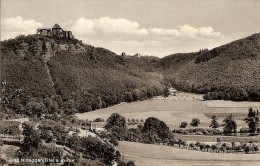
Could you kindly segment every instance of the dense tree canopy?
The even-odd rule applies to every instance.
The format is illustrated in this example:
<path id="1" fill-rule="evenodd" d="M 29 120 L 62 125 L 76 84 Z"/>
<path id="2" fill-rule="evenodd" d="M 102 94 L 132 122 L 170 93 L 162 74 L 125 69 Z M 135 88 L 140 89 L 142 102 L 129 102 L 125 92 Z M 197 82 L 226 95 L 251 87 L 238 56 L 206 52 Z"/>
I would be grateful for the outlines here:
<path id="1" fill-rule="evenodd" d="M 232 115 L 232 113 L 230 116 L 224 119 L 225 125 L 223 129 L 224 134 L 228 134 L 227 135 L 232 133 L 236 133 L 237 131 L 237 125 Z"/>
<path id="2" fill-rule="evenodd" d="M 162 61 L 161 67 L 165 68 L 165 79 L 170 82 L 171 82 L 174 87 L 180 90 L 191 92 L 207 94 L 203 97 L 207 100 L 213 100 L 217 99 L 224 100 L 229 100 L 244 101 L 242 100 L 260 101 L 260 63 L 259 59 L 260 55 L 260 34 L 255 34 L 246 38 L 235 41 L 226 45 L 221 46 L 208 51 L 194 53 L 178 54 L 173 55 L 162 58 L 161 63 Z"/>
<path id="3" fill-rule="evenodd" d="M 159 58 L 149 57 L 134 57 L 126 55 L 119 56 L 108 50 L 101 48 L 96 48 L 92 46 L 86 45 L 76 39 L 67 39 L 52 37 L 46 37 L 35 35 L 30 35 L 26 36 L 18 36 L 17 38 L 8 40 L 1 42 L 1 53 L 2 57 L 1 66 L 1 79 L 5 83 L 3 88 L 4 92 L 0 98 L 9 99 L 18 89 L 22 89 L 22 93 L 18 97 L 18 99 L 5 105 L 12 111 L 30 116 L 40 116 L 43 114 L 52 114 L 62 108 L 62 112 L 67 115 L 71 115 L 77 112 L 86 112 L 114 105 L 124 101 L 130 102 L 134 101 L 147 99 L 157 95 L 161 95 L 163 90 L 163 78 L 161 74 L 153 71 L 156 62 Z M 77 52 L 63 51 L 59 49 L 59 45 L 65 45 L 84 48 L 84 51 Z M 26 112 L 21 112 L 21 110 L 26 110 Z"/>
<path id="4" fill-rule="evenodd" d="M 169 138 L 170 132 L 169 127 L 162 121 L 154 117 L 148 117 L 150 118 L 146 119 L 145 124 L 144 122 L 143 132 L 148 133 L 153 133 L 153 132 L 157 134 L 159 138 L 164 139 Z"/>

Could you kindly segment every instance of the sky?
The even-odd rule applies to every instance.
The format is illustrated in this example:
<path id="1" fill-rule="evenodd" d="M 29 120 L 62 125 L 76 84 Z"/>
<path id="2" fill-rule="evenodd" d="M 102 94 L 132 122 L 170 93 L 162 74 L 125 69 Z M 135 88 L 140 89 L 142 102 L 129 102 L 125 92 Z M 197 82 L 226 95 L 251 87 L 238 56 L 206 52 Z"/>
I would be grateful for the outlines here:
<path id="1" fill-rule="evenodd" d="M 151 55 L 161 57 L 180 52 L 195 52 L 206 48 L 210 49 L 256 33 L 260 33 L 260 0 L 1 0 L 1 40 L 12 38 L 20 34 L 35 34 L 37 28 L 47 27 L 51 28 L 56 22 L 65 30 L 71 30 L 75 38 L 82 40 L 84 43 L 99 47 L 104 47 L 118 54 L 124 52 L 129 55 L 138 53 L 142 55 Z"/>

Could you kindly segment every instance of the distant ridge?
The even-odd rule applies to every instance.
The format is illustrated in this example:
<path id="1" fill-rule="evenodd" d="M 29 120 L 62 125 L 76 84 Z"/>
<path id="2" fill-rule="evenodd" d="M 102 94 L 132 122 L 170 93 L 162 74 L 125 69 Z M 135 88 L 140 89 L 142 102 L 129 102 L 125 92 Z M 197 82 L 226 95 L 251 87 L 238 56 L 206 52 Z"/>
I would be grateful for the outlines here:
<path id="1" fill-rule="evenodd" d="M 217 47 L 209 51 L 207 51 L 201 54 L 196 58 L 195 62 L 197 63 L 204 62 L 221 55 L 226 56 L 229 52 L 233 52 L 236 51 L 236 52 L 240 51 L 240 53 L 245 54 L 245 58 L 248 56 L 256 56 L 257 52 L 258 54 L 259 52 L 260 33 L 257 33 L 250 36 L 230 43 L 219 47 Z M 249 52 L 253 54 L 252 55 L 248 55 L 247 53 Z M 238 56 L 236 57 L 232 57 L 235 58 L 240 58 Z M 240 57 L 241 58 L 243 58 L 241 54 Z"/>
<path id="2" fill-rule="evenodd" d="M 205 99 L 214 99 L 237 100 L 247 100 L 260 101 L 260 33 L 258 33 L 250 36 L 213 49 L 208 51 L 184 54 L 180 56 L 180 54 L 172 55 L 160 59 L 161 67 L 165 68 L 165 78 L 180 90 L 199 93 L 206 93 Z"/>

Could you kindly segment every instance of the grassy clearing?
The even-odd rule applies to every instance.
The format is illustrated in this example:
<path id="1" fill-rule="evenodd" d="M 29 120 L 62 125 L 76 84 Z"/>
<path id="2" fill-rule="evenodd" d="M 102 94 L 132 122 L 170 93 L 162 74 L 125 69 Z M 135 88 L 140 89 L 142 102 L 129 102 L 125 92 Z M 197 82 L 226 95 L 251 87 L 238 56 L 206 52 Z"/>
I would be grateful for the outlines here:
<path id="1" fill-rule="evenodd" d="M 239 102 L 229 101 L 217 100 L 214 100 L 210 101 L 206 101 L 206 105 L 209 107 L 235 107 L 235 108 L 238 107 L 260 107 L 260 102 L 255 102 L 247 101 Z"/>
<path id="2" fill-rule="evenodd" d="M 249 106 L 254 108 L 260 106 L 260 102 L 243 102 L 221 101 L 209 101 L 193 100 L 163 99 L 161 100 L 149 100 L 130 103 L 123 103 L 119 105 L 107 108 L 85 113 L 80 113 L 75 115 L 80 119 L 85 119 L 92 120 L 97 118 L 101 118 L 106 119 L 113 113 L 118 113 L 122 115 L 127 119 L 133 119 L 144 120 L 150 117 L 154 117 L 158 118 L 166 123 L 171 129 L 178 128 L 181 122 L 185 120 L 189 124 L 193 118 L 198 118 L 201 123 L 198 127 L 204 128 L 208 128 L 211 120 L 211 115 L 217 114 L 221 117 L 222 116 L 230 115 L 232 113 L 237 116 L 243 118 L 247 113 Z M 196 94 L 180 93 L 176 98 L 185 96 L 187 97 L 192 96 L 196 97 Z M 244 121 L 239 120 L 238 125 L 242 127 L 246 127 Z M 208 109 L 208 107 L 215 107 L 217 106 L 221 108 L 215 109 Z M 223 119 L 219 118 L 219 123 L 222 123 Z M 189 125 L 186 128 L 194 128 Z M 199 94 L 197 97 L 201 97 Z"/>
<path id="3" fill-rule="evenodd" d="M 16 134 L 20 134 L 20 132 L 19 128 L 20 122 L 12 121 L 0 121 L 0 134 L 2 134 L 10 129 L 12 129 Z"/>
<path id="4" fill-rule="evenodd" d="M 218 137 L 219 138 L 220 138 L 222 142 L 249 142 L 251 141 L 256 142 L 254 141 L 260 142 L 260 137 L 258 136 L 242 137 L 244 136 L 216 136 L 202 135 L 204 136 L 198 135 L 188 135 L 174 134 L 174 138 L 176 139 L 180 139 L 186 141 L 190 141 L 207 142 L 216 142 Z"/>
<path id="5" fill-rule="evenodd" d="M 18 146 L 6 145 L 2 145 L 4 146 L 0 146 L 0 159 L 4 159 L 6 160 L 10 159 L 15 158 L 15 155 L 14 155 L 17 151 L 18 149 L 19 151 L 19 147 Z"/>
<path id="6" fill-rule="evenodd" d="M 118 113 L 122 115 L 127 119 L 137 119 L 141 120 L 141 119 L 145 120 L 149 117 L 156 117 L 165 122 L 170 128 L 174 128 L 179 127 L 180 123 L 185 119 L 189 124 L 193 118 L 199 118 L 201 122 L 200 127 L 208 127 L 210 119 L 205 116 L 203 112 L 206 108 L 203 101 L 195 100 L 188 100 L 166 99 L 161 100 L 149 100 L 130 103 L 123 103 L 119 105 L 112 107 L 91 112 L 79 114 L 75 115 L 80 119 L 85 119 L 92 120 L 99 117 L 105 119 L 106 119 L 113 113 Z M 186 95 L 187 97 L 195 94 L 188 94 L 180 93 L 178 97 L 182 98 Z M 198 97 L 202 97 L 199 94 Z"/>
<path id="7" fill-rule="evenodd" d="M 182 101 L 176 100 L 146 100 L 148 101 L 143 101 L 131 103 L 124 103 L 114 107 L 99 110 L 91 112 L 80 114 L 75 115 L 80 119 L 85 119 L 92 120 L 99 117 L 105 119 L 107 119 L 111 114 L 115 112 L 120 114 L 127 119 L 141 119 L 145 120 L 149 117 L 156 117 L 163 121 L 171 127 L 178 127 L 182 121 L 186 120 L 189 124 L 193 118 L 199 118 L 201 122 L 201 126 L 208 126 L 210 119 L 203 114 L 203 110 L 205 110 L 205 106 L 202 101 L 196 100 L 180 100 Z"/>
<path id="8" fill-rule="evenodd" d="M 122 154 L 123 152 L 126 159 L 134 160 L 138 166 L 154 166 L 161 165 L 165 166 L 172 165 L 182 165 L 180 166 L 187 165 L 219 165 L 224 166 L 237 165 L 260 165 L 260 154 L 248 154 L 250 155 L 242 154 L 234 154 L 212 153 L 197 151 L 183 149 L 179 149 L 172 147 L 157 145 L 146 144 L 130 142 L 120 141 L 118 149 Z"/>

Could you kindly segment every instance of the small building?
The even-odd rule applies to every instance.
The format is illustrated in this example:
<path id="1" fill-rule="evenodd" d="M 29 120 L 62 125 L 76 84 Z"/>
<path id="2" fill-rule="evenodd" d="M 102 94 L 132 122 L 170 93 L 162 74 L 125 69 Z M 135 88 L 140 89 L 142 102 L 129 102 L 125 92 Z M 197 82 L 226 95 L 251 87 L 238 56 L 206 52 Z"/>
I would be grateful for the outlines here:
<path id="1" fill-rule="evenodd" d="M 32 127 L 32 129 L 36 130 L 40 129 L 41 125 L 42 127 L 41 123 L 33 121 L 26 121 L 22 123 L 25 124 L 29 126 L 30 127 Z"/>
<path id="2" fill-rule="evenodd" d="M 250 132 L 249 128 L 240 128 L 239 132 L 240 130 L 240 133 L 249 133 Z"/>
<path id="3" fill-rule="evenodd" d="M 37 30 L 37 34 L 41 34 L 42 35 L 47 36 L 51 35 L 51 29 L 49 28 L 38 28 Z"/>
<path id="4" fill-rule="evenodd" d="M 91 122 L 91 128 L 90 126 L 91 131 L 103 131 L 106 129 L 104 128 L 107 123 L 108 122 Z"/>
<path id="5" fill-rule="evenodd" d="M 177 90 L 171 87 L 172 88 L 169 88 L 170 95 L 172 96 L 176 96 L 177 92 Z"/>

